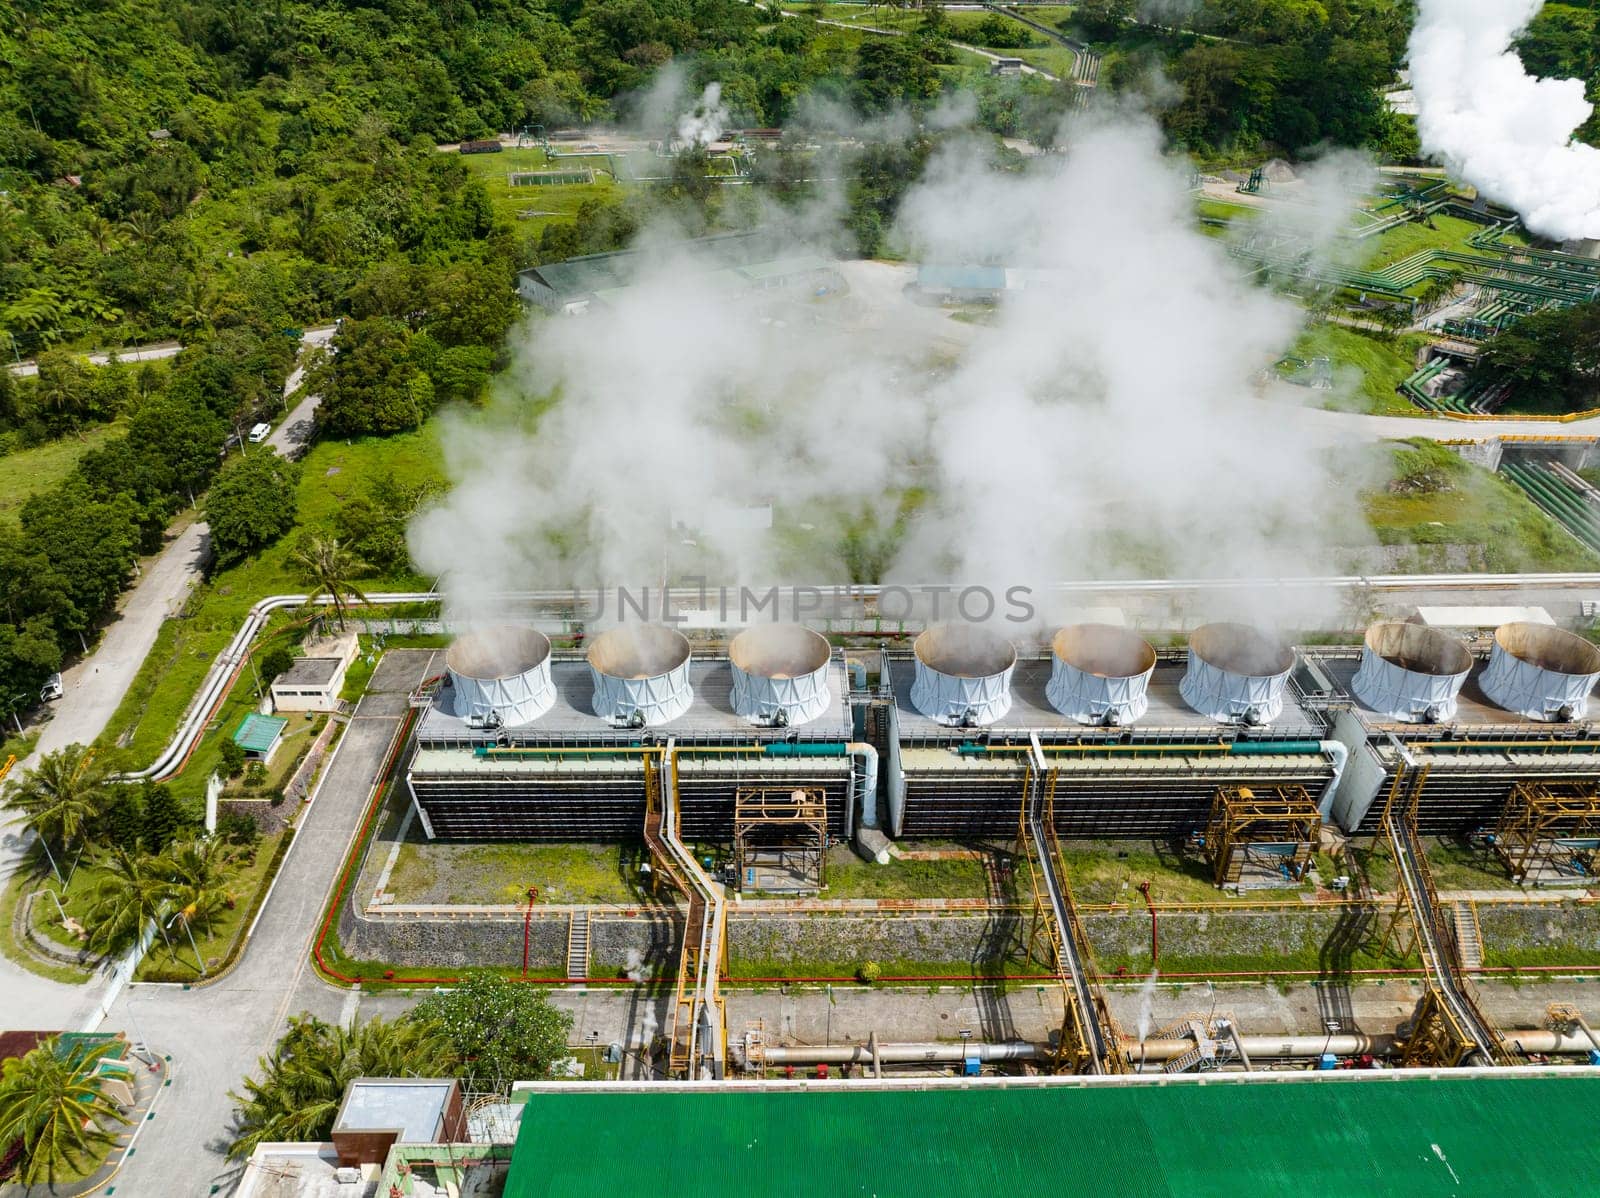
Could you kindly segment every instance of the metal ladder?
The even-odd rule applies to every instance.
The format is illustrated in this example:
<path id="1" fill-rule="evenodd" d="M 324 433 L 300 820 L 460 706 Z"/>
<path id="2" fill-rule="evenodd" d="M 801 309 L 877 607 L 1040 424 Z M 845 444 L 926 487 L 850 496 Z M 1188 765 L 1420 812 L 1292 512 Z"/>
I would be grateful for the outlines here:
<path id="1" fill-rule="evenodd" d="M 566 967 L 566 977 L 575 980 L 588 978 L 590 946 L 589 912 L 587 908 L 580 908 L 573 911 L 569 919 Z"/>
<path id="2" fill-rule="evenodd" d="M 1457 950 L 1461 967 L 1466 970 L 1477 971 L 1483 966 L 1483 950 L 1481 932 L 1474 904 L 1468 900 L 1454 902 L 1453 919 Z"/>

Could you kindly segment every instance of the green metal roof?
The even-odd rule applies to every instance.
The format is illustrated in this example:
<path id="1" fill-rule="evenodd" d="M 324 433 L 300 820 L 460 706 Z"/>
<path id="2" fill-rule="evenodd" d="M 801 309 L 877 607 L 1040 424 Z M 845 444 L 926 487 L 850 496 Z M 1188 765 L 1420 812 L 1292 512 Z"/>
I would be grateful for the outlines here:
<path id="1" fill-rule="evenodd" d="M 245 717 L 232 736 L 235 743 L 248 752 L 264 753 L 271 749 L 289 721 L 283 718 L 253 713 Z"/>
<path id="2" fill-rule="evenodd" d="M 536 1088 L 530 1092 L 503 1198 L 637 1194 L 815 1198 L 828 1195 L 922 1198 L 1011 1194 L 1216 1196 L 1404 1194 L 1411 1198 L 1590 1193 L 1600 1172 L 1600 1075 L 1575 1068 L 1534 1075 L 1428 1077 L 1256 1075 L 1252 1080 L 1028 1087 L 993 1084 L 927 1089 L 868 1089 L 856 1084 L 811 1089 L 625 1090 L 612 1085 Z"/>

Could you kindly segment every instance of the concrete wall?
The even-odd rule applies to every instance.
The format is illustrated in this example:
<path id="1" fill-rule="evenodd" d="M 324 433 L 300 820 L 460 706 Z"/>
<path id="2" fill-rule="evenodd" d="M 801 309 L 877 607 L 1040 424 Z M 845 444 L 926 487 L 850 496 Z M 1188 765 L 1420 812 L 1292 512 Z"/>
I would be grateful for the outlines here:
<path id="1" fill-rule="evenodd" d="M 1600 906 L 1570 902 L 1512 906 L 1480 905 L 1476 910 L 1486 952 L 1492 953 L 1496 948 L 1561 949 L 1577 954 L 1591 953 L 1591 960 L 1600 961 Z"/>
<path id="2" fill-rule="evenodd" d="M 732 916 L 728 922 L 728 954 L 735 971 L 741 962 L 790 962 L 818 967 L 823 975 L 846 975 L 870 960 L 887 966 L 897 961 L 934 963 L 947 962 L 953 966 L 1003 960 L 1007 951 L 1024 932 L 1026 916 L 1018 912 L 998 912 L 990 915 L 869 917 L 824 915 L 806 916 Z"/>
<path id="3" fill-rule="evenodd" d="M 1261 968 L 1278 959 L 1288 968 L 1342 967 L 1351 951 L 1371 941 L 1380 917 L 1375 908 L 1355 906 L 1318 909 L 1307 906 L 1305 910 L 1216 912 L 1158 912 L 1159 965 L 1183 971 L 1185 962 L 1208 961 L 1218 969 L 1239 968 Z M 1148 911 L 1134 907 L 1123 913 L 1086 913 L 1081 920 L 1101 967 L 1109 972 L 1119 963 L 1135 973 L 1147 973 L 1151 967 L 1151 923 Z"/>

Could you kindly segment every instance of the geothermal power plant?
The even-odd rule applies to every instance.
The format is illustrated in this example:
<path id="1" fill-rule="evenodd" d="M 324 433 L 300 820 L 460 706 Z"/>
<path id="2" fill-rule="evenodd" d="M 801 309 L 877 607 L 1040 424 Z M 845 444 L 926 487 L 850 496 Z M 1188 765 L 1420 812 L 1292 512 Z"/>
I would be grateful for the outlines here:
<path id="1" fill-rule="evenodd" d="M 1055 630 L 1045 646 L 1014 643 L 992 627 L 960 623 L 931 625 L 908 646 L 846 655 L 809 627 L 754 625 L 714 650 L 696 651 L 678 630 L 655 624 L 620 625 L 593 638 L 584 653 L 554 652 L 545 636 L 527 626 L 484 627 L 460 636 L 446 653 L 444 674 L 426 696 L 404 770 L 411 801 L 428 837 L 591 841 L 637 839 L 652 808 L 672 806 L 686 840 L 729 843 L 740 839 L 740 806 L 758 794 L 806 795 L 816 803 L 816 835 L 833 842 L 870 835 L 915 839 L 1014 835 L 1024 799 L 1036 784 L 1047 791 L 1053 831 L 1063 838 L 1162 838 L 1202 833 L 1221 795 L 1308 795 L 1324 823 L 1371 834 L 1397 802 L 1425 835 L 1491 830 L 1529 791 L 1600 787 L 1600 742 L 1586 722 L 1590 695 L 1600 674 L 1600 652 L 1579 637 L 1546 625 L 1514 623 L 1499 627 L 1485 656 L 1444 631 L 1416 623 L 1373 624 L 1359 648 L 1292 648 L 1263 630 L 1232 622 L 1201 626 L 1178 648 L 1156 648 L 1130 628 L 1081 623 Z"/>

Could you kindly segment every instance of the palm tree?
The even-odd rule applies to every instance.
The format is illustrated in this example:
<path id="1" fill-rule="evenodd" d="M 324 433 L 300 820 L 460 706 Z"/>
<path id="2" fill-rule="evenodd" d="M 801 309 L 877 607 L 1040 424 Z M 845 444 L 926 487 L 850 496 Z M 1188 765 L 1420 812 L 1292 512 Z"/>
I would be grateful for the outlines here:
<path id="1" fill-rule="evenodd" d="M 171 845 L 161 859 L 162 872 L 166 880 L 164 895 L 178 911 L 185 923 L 209 928 L 211 918 L 234 898 L 228 888 L 233 875 L 234 857 L 232 850 L 224 841 L 214 837 L 204 837 Z"/>
<path id="2" fill-rule="evenodd" d="M 23 812 L 25 825 L 41 838 L 48 849 L 51 844 L 63 848 L 79 840 L 103 808 L 107 797 L 105 769 L 94 764 L 92 751 L 82 745 L 70 745 L 55 753 L 45 755 L 21 781 L 6 784 L 4 806 Z"/>
<path id="3" fill-rule="evenodd" d="M 171 881 L 162 867 L 164 859 L 116 845 L 96 861 L 101 873 L 91 893 L 91 905 L 86 914 L 87 946 L 97 953 L 110 954 L 137 942 L 146 924 L 158 920 L 170 899 Z"/>
<path id="4" fill-rule="evenodd" d="M 68 1046 L 51 1037 L 22 1057 L 6 1062 L 0 1084 L 0 1145 L 21 1144 L 22 1153 L 16 1178 L 25 1185 L 43 1182 L 52 1184 L 62 1173 L 78 1173 L 93 1164 L 97 1151 L 107 1148 L 116 1140 L 112 1129 L 123 1117 L 103 1091 L 103 1078 L 95 1071 L 102 1049 L 86 1042 Z"/>
<path id="5" fill-rule="evenodd" d="M 314 588 L 307 598 L 308 605 L 326 594 L 336 610 L 341 631 L 345 628 L 345 613 L 352 599 L 364 604 L 369 601 L 351 579 L 360 566 L 353 554 L 343 548 L 337 538 L 312 535 L 301 542 L 291 554 L 290 562 L 300 568 L 302 575 Z"/>
<path id="6" fill-rule="evenodd" d="M 389 1022 L 378 1017 L 351 1030 L 328 1024 L 308 1014 L 291 1019 L 289 1028 L 269 1057 L 260 1058 L 261 1078 L 246 1078 L 243 1095 L 230 1094 L 236 1103 L 235 1137 L 228 1154 L 235 1159 L 247 1158 L 258 1143 L 269 1141 L 320 1141 L 328 1138 L 346 1088 L 352 1080 L 364 1076 L 438 1075 L 451 1065 L 449 1047 L 432 1024 L 403 1017 Z"/>

